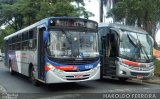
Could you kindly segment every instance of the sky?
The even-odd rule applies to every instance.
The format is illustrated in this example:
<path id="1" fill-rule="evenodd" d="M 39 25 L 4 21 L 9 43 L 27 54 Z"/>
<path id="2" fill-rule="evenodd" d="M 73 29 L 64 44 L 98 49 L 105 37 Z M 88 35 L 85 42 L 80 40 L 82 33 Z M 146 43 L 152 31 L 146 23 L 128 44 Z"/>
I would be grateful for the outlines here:
<path id="1" fill-rule="evenodd" d="M 159 29 L 155 37 L 157 43 L 160 44 L 160 31 Z"/>
<path id="2" fill-rule="evenodd" d="M 100 9 L 99 5 L 100 7 L 99 1 L 101 0 L 84 0 L 85 4 L 85 8 L 88 9 L 86 10 L 91 12 L 96 16 L 92 17 L 89 17 L 89 19 L 96 21 L 99 23 L 100 17 L 99 19 L 100 12 L 99 14 Z M 113 19 L 111 18 L 103 18 L 103 21 L 107 23 L 112 23 L 113 21 Z M 104 9 L 104 15 L 106 11 L 105 7 L 104 6 L 103 11 Z M 104 16 L 106 16 L 105 14 Z"/>
<path id="3" fill-rule="evenodd" d="M 85 4 L 85 8 L 89 11 L 93 13 L 95 16 L 94 17 L 90 17 L 89 19 L 99 22 L 99 0 L 84 0 Z"/>

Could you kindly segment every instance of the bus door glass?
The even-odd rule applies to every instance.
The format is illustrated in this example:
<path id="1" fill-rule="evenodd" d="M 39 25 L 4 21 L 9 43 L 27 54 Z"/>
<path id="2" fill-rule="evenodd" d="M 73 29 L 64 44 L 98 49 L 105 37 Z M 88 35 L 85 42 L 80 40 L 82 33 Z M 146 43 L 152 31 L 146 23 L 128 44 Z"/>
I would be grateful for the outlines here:
<path id="1" fill-rule="evenodd" d="M 119 41 L 117 32 L 113 30 L 111 30 L 111 33 L 107 35 L 108 41 L 107 39 L 108 45 L 107 43 L 108 46 L 107 47 L 108 51 L 107 49 L 108 54 L 107 52 L 108 58 L 107 59 L 109 63 L 108 64 L 112 66 L 116 66 L 115 61 L 117 60 L 118 54 L 118 46 L 119 42 L 118 44 Z"/>
<path id="2" fill-rule="evenodd" d="M 108 56 L 104 54 L 108 53 L 107 52 L 106 49 L 107 51 L 107 43 L 106 39 L 107 41 L 107 36 L 102 36 L 101 39 L 101 46 L 102 48 L 101 52 L 102 50 L 101 54 L 105 56 L 104 57 Z"/>
<path id="3" fill-rule="evenodd" d="M 43 27 L 44 28 L 39 28 L 38 31 L 39 32 L 38 37 L 38 59 L 37 57 L 38 61 L 38 70 L 39 70 L 38 74 L 38 78 L 44 80 L 44 70 L 45 60 L 44 62 L 45 55 L 44 48 L 45 50 L 44 45 L 43 38 L 43 34 L 46 29 Z"/>

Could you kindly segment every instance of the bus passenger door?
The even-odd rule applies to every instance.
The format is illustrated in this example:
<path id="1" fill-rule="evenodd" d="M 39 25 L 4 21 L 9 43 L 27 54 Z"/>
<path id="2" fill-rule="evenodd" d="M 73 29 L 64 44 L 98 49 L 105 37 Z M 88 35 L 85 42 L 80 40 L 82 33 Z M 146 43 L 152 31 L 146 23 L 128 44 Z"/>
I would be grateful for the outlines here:
<path id="1" fill-rule="evenodd" d="M 103 65 L 103 74 L 104 76 L 108 76 L 115 77 L 116 75 L 116 61 L 118 60 L 117 55 L 118 57 L 118 36 L 116 32 L 116 31 L 111 30 L 110 33 L 107 34 L 106 37 L 105 41 L 102 42 L 106 44 L 101 44 L 106 46 L 103 47 L 104 52 Z"/>
<path id="2" fill-rule="evenodd" d="M 101 38 L 101 51 L 100 49 L 101 59 L 100 57 L 101 61 L 101 75 L 102 79 L 105 74 L 106 68 L 105 64 L 106 66 L 106 58 L 108 58 L 106 54 L 107 52 L 107 46 L 108 48 L 107 43 L 107 36 L 101 36 L 100 40 Z"/>
<path id="3" fill-rule="evenodd" d="M 46 30 L 45 27 L 41 27 L 43 28 L 38 28 L 38 33 L 39 31 L 38 36 L 38 51 L 37 55 L 38 69 L 38 79 L 43 80 L 44 82 L 45 78 L 45 73 L 44 69 L 45 61 L 44 62 L 45 58 L 45 53 L 44 48 L 45 50 L 43 40 L 43 32 Z"/>

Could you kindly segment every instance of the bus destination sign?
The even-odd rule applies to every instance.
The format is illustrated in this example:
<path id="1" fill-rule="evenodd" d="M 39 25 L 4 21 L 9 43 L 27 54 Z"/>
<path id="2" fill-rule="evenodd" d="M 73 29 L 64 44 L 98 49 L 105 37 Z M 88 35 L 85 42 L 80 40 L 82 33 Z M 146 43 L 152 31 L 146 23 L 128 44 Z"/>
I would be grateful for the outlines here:
<path id="1" fill-rule="evenodd" d="M 52 21 L 52 18 L 49 22 L 50 26 L 55 26 L 70 27 L 81 27 L 93 29 L 97 29 L 98 26 L 96 22 L 84 20 L 76 19 L 53 19 Z"/>

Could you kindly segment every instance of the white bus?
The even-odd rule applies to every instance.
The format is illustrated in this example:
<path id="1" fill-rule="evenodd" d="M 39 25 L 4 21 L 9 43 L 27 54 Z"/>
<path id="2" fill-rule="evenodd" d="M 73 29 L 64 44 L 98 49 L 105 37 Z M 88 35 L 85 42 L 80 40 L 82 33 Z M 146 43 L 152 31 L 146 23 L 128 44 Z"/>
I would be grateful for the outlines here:
<path id="1" fill-rule="evenodd" d="M 4 38 L 5 46 L 4 44 L 5 58 L 5 63 L 6 67 L 8 67 L 11 74 L 17 72 L 30 77 L 33 84 L 36 85 L 39 81 L 47 84 L 51 83 L 74 82 L 84 81 L 91 80 L 100 79 L 100 61 L 98 49 L 98 26 L 97 22 L 85 19 L 72 17 L 49 17 L 14 33 Z"/>
<path id="2" fill-rule="evenodd" d="M 118 78 L 123 81 L 124 81 L 130 78 L 145 79 L 147 79 L 154 75 L 154 67 L 153 60 L 154 62 L 153 53 L 153 40 L 149 34 L 145 31 L 137 27 L 130 26 L 117 24 L 110 24 L 100 23 L 99 26 L 99 31 L 100 39 L 99 37 L 100 43 L 100 52 L 103 57 L 101 59 L 101 66 L 102 64 L 101 73 L 101 78 L 103 78 L 105 76 L 114 77 Z"/>

